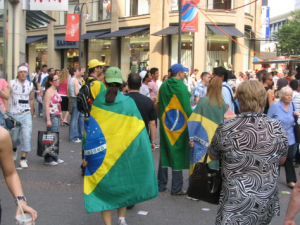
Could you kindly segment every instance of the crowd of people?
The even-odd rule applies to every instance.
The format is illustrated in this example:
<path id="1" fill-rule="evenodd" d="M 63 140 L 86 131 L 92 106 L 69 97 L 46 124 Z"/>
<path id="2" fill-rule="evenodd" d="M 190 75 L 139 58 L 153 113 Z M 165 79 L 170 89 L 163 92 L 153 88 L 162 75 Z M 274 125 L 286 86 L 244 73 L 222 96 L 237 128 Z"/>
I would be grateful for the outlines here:
<path id="1" fill-rule="evenodd" d="M 24 209 L 36 218 L 36 212 L 27 206 L 14 168 L 7 164 L 3 157 L 7 158 L 11 161 L 10 151 L 16 161 L 18 146 L 21 152 L 20 167 L 28 168 L 27 154 L 31 151 L 32 118 L 35 114 L 34 106 L 35 98 L 38 102 L 37 116 L 44 117 L 46 130 L 50 132 L 59 132 L 60 126 L 69 126 L 69 142 L 82 143 L 83 160 L 81 165 L 84 182 L 85 205 L 87 212 L 101 211 L 103 219 L 106 225 L 112 224 L 111 209 L 118 209 L 119 224 L 126 225 L 125 217 L 126 211 L 138 203 L 157 197 L 158 192 L 165 192 L 168 180 L 168 168 L 172 169 L 171 195 L 187 195 L 187 199 L 198 200 L 183 189 L 183 169 L 189 169 L 192 177 L 195 164 L 202 161 L 207 154 L 210 158 L 209 166 L 222 170 L 222 186 L 216 220 L 216 224 L 229 224 L 242 222 L 246 224 L 269 224 L 274 216 L 279 216 L 280 210 L 278 188 L 280 165 L 284 166 L 287 186 L 294 189 L 286 216 L 286 224 L 295 224 L 293 220 L 300 207 L 299 199 L 300 183 L 295 171 L 298 166 L 299 150 L 295 129 L 295 122 L 300 123 L 300 97 L 297 71 L 292 71 L 290 75 L 276 72 L 269 73 L 265 70 L 241 72 L 236 73 L 230 64 L 228 70 L 223 67 L 217 67 L 212 70 L 198 74 L 199 70 L 195 68 L 188 81 L 186 77 L 189 70 L 181 64 L 173 64 L 160 82 L 160 69 L 154 68 L 138 73 L 130 73 L 126 81 L 119 68 L 113 67 L 105 69 L 97 59 L 89 60 L 87 73 L 83 67 L 72 67 L 68 69 L 56 70 L 43 65 L 40 73 L 29 74 L 27 62 L 19 65 L 17 77 L 9 81 L 0 78 L 0 106 L 11 116 L 21 123 L 20 146 L 5 145 L 5 149 L 0 148 L 0 161 L 5 170 L 12 171 L 5 176 L 12 194 L 24 202 Z M 88 88 L 90 93 L 87 97 L 88 112 L 84 113 L 78 109 L 78 96 L 83 87 Z M 56 156 L 45 154 L 44 159 L 45 165 L 54 166 L 65 161 Z M 160 156 L 157 179 L 155 173 L 152 152 L 160 148 Z M 156 145 L 156 130 L 159 126 L 160 145 Z M 224 120 L 224 115 L 230 111 L 237 114 Z M 0 125 L 6 128 L 3 116 L 0 112 Z M 124 181 L 119 180 L 117 173 L 124 173 Z M 128 183 L 125 188 L 118 188 L 121 182 Z M 11 179 L 18 181 L 14 190 Z M 0 128 L 1 135 L 8 135 L 5 130 Z M 6 140 L 0 139 L 2 145 Z M 105 188 L 106 195 L 101 194 Z M 137 181 L 133 176 L 140 177 Z M 132 172 L 133 166 L 137 172 Z M 147 195 L 142 191 L 147 189 Z"/>

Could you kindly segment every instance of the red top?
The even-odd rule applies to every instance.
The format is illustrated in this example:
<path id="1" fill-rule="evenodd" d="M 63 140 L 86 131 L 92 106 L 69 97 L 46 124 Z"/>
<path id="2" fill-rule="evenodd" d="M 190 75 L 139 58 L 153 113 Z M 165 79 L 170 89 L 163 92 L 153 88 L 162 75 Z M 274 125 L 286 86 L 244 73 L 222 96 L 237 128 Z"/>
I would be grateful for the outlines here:
<path id="1" fill-rule="evenodd" d="M 69 79 L 67 79 L 64 83 L 60 84 L 58 88 L 58 93 L 61 95 L 67 96 L 67 87 Z"/>

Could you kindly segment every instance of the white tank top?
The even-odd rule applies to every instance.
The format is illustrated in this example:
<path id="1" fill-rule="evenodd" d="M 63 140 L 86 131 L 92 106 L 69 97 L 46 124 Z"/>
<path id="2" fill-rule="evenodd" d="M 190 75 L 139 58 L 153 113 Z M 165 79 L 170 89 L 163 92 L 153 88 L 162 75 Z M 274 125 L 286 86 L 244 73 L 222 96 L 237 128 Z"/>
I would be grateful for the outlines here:
<path id="1" fill-rule="evenodd" d="M 33 84 L 27 80 L 25 80 L 24 84 L 21 84 L 18 79 L 13 79 L 15 80 L 11 80 L 11 89 L 10 108 L 10 113 L 14 114 L 18 114 L 22 113 L 31 109 L 30 104 L 30 94 L 33 89 Z"/>

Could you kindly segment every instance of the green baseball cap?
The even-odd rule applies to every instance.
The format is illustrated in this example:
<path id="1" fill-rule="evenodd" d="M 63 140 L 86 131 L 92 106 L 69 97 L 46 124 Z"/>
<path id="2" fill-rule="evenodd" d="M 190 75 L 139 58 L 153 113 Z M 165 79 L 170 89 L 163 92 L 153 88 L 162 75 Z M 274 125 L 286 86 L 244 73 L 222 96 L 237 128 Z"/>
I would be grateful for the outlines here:
<path id="1" fill-rule="evenodd" d="M 120 69 L 116 67 L 110 67 L 106 70 L 105 75 L 105 81 L 108 83 L 118 83 L 122 84 L 123 83 L 122 74 Z"/>

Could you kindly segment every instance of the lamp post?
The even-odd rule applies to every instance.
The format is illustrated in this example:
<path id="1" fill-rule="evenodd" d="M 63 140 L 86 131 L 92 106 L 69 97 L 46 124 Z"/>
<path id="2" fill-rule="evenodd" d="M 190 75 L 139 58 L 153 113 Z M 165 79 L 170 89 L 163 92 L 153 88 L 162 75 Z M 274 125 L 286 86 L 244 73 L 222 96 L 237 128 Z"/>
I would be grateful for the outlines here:
<path id="1" fill-rule="evenodd" d="M 178 34 L 178 63 L 182 64 L 181 63 L 181 38 L 182 32 L 181 32 L 182 16 L 182 0 L 179 0 L 178 3 L 179 15 L 179 19 Z"/>
<path id="2" fill-rule="evenodd" d="M 81 29 L 82 17 L 81 13 L 82 15 L 82 10 L 85 5 L 86 7 L 86 9 L 87 13 L 83 15 L 86 15 L 86 19 L 85 22 L 88 22 L 89 20 L 89 16 L 90 16 L 88 12 L 88 3 L 82 3 L 82 6 L 81 4 L 76 5 L 74 9 L 74 14 L 76 14 L 76 11 L 79 11 L 80 18 L 79 25 L 79 66 L 81 66 L 82 51 L 81 40 Z M 79 6 L 81 5 L 81 7 Z"/>

